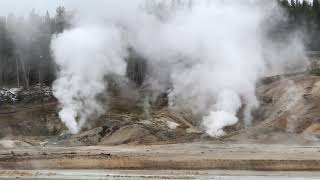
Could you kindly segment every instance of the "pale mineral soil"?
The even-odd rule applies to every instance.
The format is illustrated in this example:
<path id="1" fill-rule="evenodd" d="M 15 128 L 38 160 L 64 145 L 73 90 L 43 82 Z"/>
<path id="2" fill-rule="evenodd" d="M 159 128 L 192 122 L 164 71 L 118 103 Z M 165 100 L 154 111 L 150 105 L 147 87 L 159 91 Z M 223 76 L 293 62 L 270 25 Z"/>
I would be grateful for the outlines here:
<path id="1" fill-rule="evenodd" d="M 241 111 L 239 112 L 240 122 L 234 126 L 225 128 L 226 136 L 216 138 L 208 137 L 198 124 L 200 118 L 186 110 L 170 109 L 164 105 L 154 107 L 150 113 L 150 117 L 146 116 L 139 100 L 122 97 L 111 97 L 112 104 L 106 114 L 86 126 L 81 133 L 75 135 L 67 134 L 64 126 L 59 120 L 57 114 L 57 102 L 53 99 L 38 102 L 3 105 L 0 111 L 0 137 L 0 170 L 90 169 L 95 170 L 100 169 L 163 170 L 161 169 L 182 170 L 227 170 L 300 171 L 320 171 L 320 77 L 302 73 L 280 77 L 273 77 L 258 86 L 257 95 L 261 104 L 254 114 L 254 119 L 250 127 L 244 128 Z M 0 176 L 4 177 L 8 171 L 3 171 Z"/>
<path id="2" fill-rule="evenodd" d="M 0 169 L 98 169 L 132 169 L 141 170 L 170 169 L 177 170 L 181 169 L 198 170 L 202 169 L 257 170 L 280 171 L 297 170 L 301 171 L 320 170 L 320 146 L 271 145 L 253 144 L 214 144 L 207 141 L 202 143 L 169 144 L 163 145 L 144 145 L 96 146 L 68 147 L 50 147 L 0 150 Z"/>

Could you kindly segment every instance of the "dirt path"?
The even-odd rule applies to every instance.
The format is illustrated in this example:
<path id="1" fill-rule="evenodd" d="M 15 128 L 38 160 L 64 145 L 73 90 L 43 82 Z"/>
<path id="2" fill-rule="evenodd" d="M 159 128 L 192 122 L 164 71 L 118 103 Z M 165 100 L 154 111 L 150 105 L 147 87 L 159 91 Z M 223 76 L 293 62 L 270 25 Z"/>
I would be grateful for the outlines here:
<path id="1" fill-rule="evenodd" d="M 68 147 L 52 147 L 25 149 L 20 149 L 0 150 L 0 169 L 191 169 L 213 169 L 246 170 L 320 170 L 320 146 L 303 146 L 283 145 L 227 144 L 195 143 L 191 144 L 153 145 L 149 146 L 110 146 Z"/>

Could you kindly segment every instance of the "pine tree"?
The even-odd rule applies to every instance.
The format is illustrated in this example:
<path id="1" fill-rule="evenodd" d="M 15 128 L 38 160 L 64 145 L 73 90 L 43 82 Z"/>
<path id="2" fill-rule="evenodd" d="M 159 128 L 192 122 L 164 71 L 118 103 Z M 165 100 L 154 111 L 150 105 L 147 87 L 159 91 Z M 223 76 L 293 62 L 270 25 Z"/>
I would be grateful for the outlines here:
<path id="1" fill-rule="evenodd" d="M 317 22 L 317 24 L 320 24 L 320 7 L 319 0 L 313 0 L 312 5 L 312 9 L 314 17 L 315 22 Z"/>
<path id="2" fill-rule="evenodd" d="M 0 20 L 0 85 L 5 86 L 7 86 L 9 82 L 9 74 L 13 63 L 11 62 L 13 55 L 13 44 L 9 33 L 7 27 L 7 22 L 5 17 L 1 17 Z"/>
<path id="3" fill-rule="evenodd" d="M 64 31 L 66 24 L 66 11 L 64 7 L 63 6 L 59 6 L 56 10 L 55 23 L 55 32 L 58 33 L 62 33 Z"/>
<path id="4" fill-rule="evenodd" d="M 312 4 L 313 10 L 319 10 L 319 0 L 313 0 Z"/>

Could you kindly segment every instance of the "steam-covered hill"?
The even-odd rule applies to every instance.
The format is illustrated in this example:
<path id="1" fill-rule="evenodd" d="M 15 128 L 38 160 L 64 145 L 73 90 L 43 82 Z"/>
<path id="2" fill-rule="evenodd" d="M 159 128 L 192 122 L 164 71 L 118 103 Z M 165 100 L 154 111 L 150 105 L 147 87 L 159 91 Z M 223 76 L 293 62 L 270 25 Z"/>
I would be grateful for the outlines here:
<path id="1" fill-rule="evenodd" d="M 18 101 L 2 104 L 2 108 L 0 111 L 0 128 L 2 129 L 0 136 L 7 141 L 0 141 L 0 143 L 8 143 L 8 140 L 15 140 L 14 144 L 22 141 L 23 146 L 37 146 L 41 145 L 50 146 L 68 146 L 101 145 L 140 144 L 152 144 L 177 143 L 209 140 L 214 142 L 225 143 L 248 143 L 311 144 L 319 144 L 320 125 L 319 121 L 320 113 L 320 99 L 319 90 L 320 77 L 304 74 L 294 74 L 294 75 L 278 78 L 275 77 L 265 81 L 257 89 L 257 95 L 259 99 L 260 106 L 254 113 L 253 125 L 245 127 L 241 110 L 238 114 L 240 121 L 236 125 L 225 127 L 226 135 L 218 138 L 213 138 L 207 135 L 199 123 L 199 117 L 187 110 L 173 109 L 164 104 L 161 105 L 153 104 L 147 112 L 142 99 L 134 99 L 117 95 L 110 97 L 110 104 L 107 112 L 97 119 L 93 119 L 87 122 L 81 132 L 75 135 L 69 134 L 63 123 L 61 123 L 57 114 L 59 107 L 55 99 L 43 101 L 43 96 L 38 96 L 32 101 Z M 44 86 L 42 92 L 50 92 Z"/>

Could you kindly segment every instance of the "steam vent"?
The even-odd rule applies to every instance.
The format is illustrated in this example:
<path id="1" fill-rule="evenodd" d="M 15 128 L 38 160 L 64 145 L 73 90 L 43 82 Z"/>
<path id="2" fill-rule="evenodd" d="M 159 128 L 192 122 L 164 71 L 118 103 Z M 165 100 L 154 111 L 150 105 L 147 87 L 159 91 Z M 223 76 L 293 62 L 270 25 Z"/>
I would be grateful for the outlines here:
<path id="1" fill-rule="evenodd" d="M 21 179 L 25 180 L 42 179 L 104 179 L 111 180 L 178 179 L 275 180 L 311 180 L 320 179 L 320 5 L 318 0 L 240 0 L 212 0 L 208 1 L 180 0 L 30 0 L 26 3 L 19 0 L 0 0 L 0 180 Z"/>

